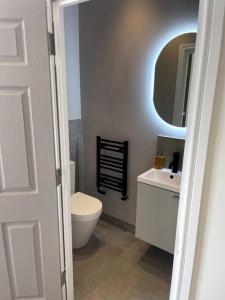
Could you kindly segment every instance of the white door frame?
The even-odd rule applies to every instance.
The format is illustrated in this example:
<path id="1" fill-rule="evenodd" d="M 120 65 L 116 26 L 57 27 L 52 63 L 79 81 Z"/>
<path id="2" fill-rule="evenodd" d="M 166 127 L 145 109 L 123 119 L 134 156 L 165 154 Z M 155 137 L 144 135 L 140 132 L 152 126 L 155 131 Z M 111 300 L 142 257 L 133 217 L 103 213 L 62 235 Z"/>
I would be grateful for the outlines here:
<path id="1" fill-rule="evenodd" d="M 73 300 L 74 298 L 73 264 L 71 219 L 70 198 L 70 168 L 69 145 L 68 111 L 67 94 L 66 67 L 65 51 L 64 20 L 64 16 L 63 11 L 64 7 L 75 4 L 77 4 L 90 0 L 52 0 L 52 15 L 48 14 L 48 23 L 51 23 L 53 18 L 55 37 L 55 48 L 57 55 L 55 56 L 55 60 L 57 83 L 58 109 L 58 120 L 54 120 L 58 123 L 59 131 L 60 147 L 60 156 L 62 176 L 62 195 L 63 203 L 62 207 L 63 219 L 64 241 L 64 252 L 66 275 L 66 294 L 67 300 Z M 51 73 L 56 72 L 52 68 Z M 50 24 L 51 31 L 53 29 Z M 56 78 L 53 73 L 53 78 Z"/>
<path id="2" fill-rule="evenodd" d="M 61 141 L 60 134 L 58 118 L 58 110 L 57 87 L 56 79 L 55 64 L 55 55 L 50 55 L 50 65 L 51 81 L 52 103 L 53 118 L 54 126 L 54 131 L 55 153 L 55 158 L 56 170 L 61 169 L 61 166 L 60 139 Z M 67 225 L 67 221 L 64 221 L 63 214 L 64 214 L 62 202 L 63 197 L 63 193 L 62 186 L 58 184 L 57 189 L 58 212 L 59 234 L 60 245 L 61 275 L 65 271 L 66 267 L 66 255 L 65 251 L 64 234 L 65 229 Z M 51 0 L 46 0 L 47 6 L 47 20 L 48 32 L 53 34 L 54 30 L 53 25 L 53 19 L 52 4 Z M 62 292 L 63 300 L 67 300 L 67 290 L 70 291 L 70 287 L 68 285 L 66 279 L 66 284 L 62 284 Z M 68 243 L 66 240 L 66 244 Z M 68 257 L 67 258 L 68 263 Z"/>
<path id="3" fill-rule="evenodd" d="M 175 250 L 175 257 L 172 281 L 170 300 L 188 300 L 190 293 L 197 238 L 199 218 L 206 165 L 206 157 L 208 149 L 209 136 L 212 117 L 213 107 L 215 99 L 215 91 L 219 66 L 222 43 L 224 20 L 224 12 L 225 0 L 200 0 L 197 40 L 196 45 L 189 99 L 188 125 L 184 157 L 183 176 L 184 180 L 182 181 L 181 190 Z"/>
<path id="4" fill-rule="evenodd" d="M 219 56 L 221 48 L 221 44 L 223 24 L 223 12 L 224 0 L 220 1 L 212 0 L 200 0 L 198 30 L 193 68 L 193 74 L 190 89 L 190 105 L 189 116 L 185 150 L 185 155 L 183 171 L 183 177 L 181 189 L 175 250 L 173 271 L 170 300 L 188 300 L 191 284 L 199 217 L 203 184 L 206 162 L 206 158 L 214 99 L 214 91 L 217 77 L 216 76 L 219 64 Z M 60 129 L 62 173 L 63 177 L 63 193 L 64 205 L 63 209 L 64 217 L 65 255 L 65 260 L 67 272 L 67 288 L 68 292 L 67 296 L 69 300 L 73 300 L 73 263 L 72 256 L 70 199 L 69 152 L 68 124 L 66 70 L 64 32 L 63 7 L 84 2 L 90 0 L 55 0 L 53 3 L 53 9 L 56 49 L 56 62 L 58 85 L 59 119 Z"/>

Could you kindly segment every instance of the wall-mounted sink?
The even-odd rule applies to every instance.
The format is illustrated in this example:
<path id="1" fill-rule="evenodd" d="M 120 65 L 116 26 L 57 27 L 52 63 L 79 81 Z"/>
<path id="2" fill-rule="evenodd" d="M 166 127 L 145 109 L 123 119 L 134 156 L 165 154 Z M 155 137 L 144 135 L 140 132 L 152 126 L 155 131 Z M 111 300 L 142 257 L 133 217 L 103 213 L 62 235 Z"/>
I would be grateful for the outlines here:
<path id="1" fill-rule="evenodd" d="M 172 173 L 170 169 L 166 169 L 158 170 L 153 168 L 138 177 L 137 204 L 136 227 L 135 233 L 136 237 L 149 243 L 170 253 L 174 253 L 175 240 L 176 234 L 177 218 L 179 202 L 179 198 L 181 178 L 181 173 Z"/>
<path id="2" fill-rule="evenodd" d="M 165 169 L 165 168 L 160 170 L 153 168 L 138 176 L 138 182 L 144 183 L 146 184 L 155 186 L 161 188 L 178 193 L 180 193 L 181 176 L 181 172 L 177 173 L 172 173 L 170 169 Z"/>

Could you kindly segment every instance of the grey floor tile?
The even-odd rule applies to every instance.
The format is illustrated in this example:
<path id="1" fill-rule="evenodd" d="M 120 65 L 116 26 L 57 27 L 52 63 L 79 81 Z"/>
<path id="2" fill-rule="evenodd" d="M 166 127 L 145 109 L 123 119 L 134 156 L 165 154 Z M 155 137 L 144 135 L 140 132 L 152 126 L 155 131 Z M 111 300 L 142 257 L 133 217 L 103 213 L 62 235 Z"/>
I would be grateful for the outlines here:
<path id="1" fill-rule="evenodd" d="M 74 251 L 74 272 L 75 300 L 168 300 L 169 296 L 171 276 L 172 272 L 173 256 L 161 250 L 151 246 L 135 238 L 134 234 L 131 233 L 103 220 L 100 220 L 88 245 L 81 249 Z"/>

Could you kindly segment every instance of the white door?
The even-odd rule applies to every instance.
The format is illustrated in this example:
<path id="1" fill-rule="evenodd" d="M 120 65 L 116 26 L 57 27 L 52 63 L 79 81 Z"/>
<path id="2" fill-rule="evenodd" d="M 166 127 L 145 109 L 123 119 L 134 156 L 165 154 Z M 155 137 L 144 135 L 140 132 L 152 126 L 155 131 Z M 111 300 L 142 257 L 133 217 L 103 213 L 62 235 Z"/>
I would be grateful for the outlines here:
<path id="1" fill-rule="evenodd" d="M 0 0 L 0 296 L 0 300 L 17 299 L 44 299 L 55 300 L 62 299 L 60 276 L 60 262 L 59 239 L 56 186 L 52 110 L 50 85 L 49 62 L 47 34 L 46 0 Z"/>

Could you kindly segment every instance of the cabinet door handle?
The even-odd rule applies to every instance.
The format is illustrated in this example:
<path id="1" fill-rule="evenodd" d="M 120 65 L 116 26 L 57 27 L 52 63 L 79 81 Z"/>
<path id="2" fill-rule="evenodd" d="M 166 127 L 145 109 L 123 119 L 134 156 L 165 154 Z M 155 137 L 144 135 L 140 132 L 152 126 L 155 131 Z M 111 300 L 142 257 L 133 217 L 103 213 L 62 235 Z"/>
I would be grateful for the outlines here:
<path id="1" fill-rule="evenodd" d="M 173 198 L 179 200 L 179 195 L 174 195 Z"/>

